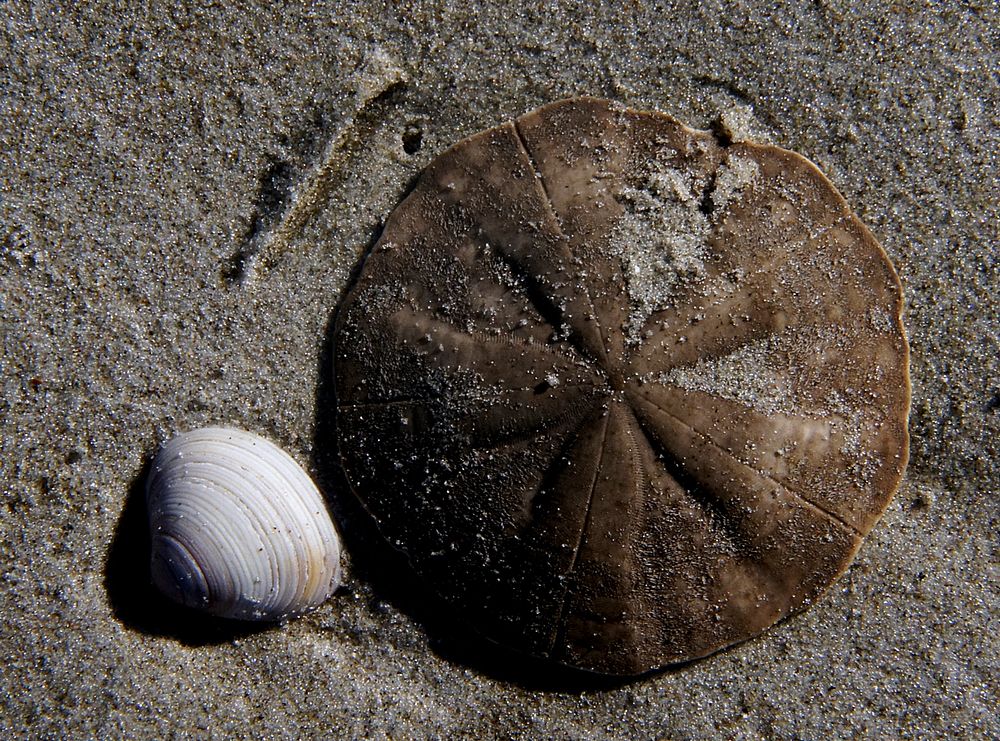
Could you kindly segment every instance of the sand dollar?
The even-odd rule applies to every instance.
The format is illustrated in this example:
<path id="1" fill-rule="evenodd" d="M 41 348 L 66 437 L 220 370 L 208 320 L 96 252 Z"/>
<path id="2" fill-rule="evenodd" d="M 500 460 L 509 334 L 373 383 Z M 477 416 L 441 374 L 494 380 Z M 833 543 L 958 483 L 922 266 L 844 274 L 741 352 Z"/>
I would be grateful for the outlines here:
<path id="1" fill-rule="evenodd" d="M 899 280 L 883 251 L 826 178 L 805 158 L 774 146 L 722 142 L 662 114 L 634 111 L 606 101 L 581 98 L 557 102 L 456 144 L 433 162 L 392 215 L 339 310 L 335 333 L 339 443 L 347 479 L 390 543 L 403 551 L 426 583 L 488 637 L 529 653 L 583 669 L 624 676 L 706 655 L 757 633 L 815 600 L 846 567 L 895 492 L 907 459 L 908 363 Z"/>

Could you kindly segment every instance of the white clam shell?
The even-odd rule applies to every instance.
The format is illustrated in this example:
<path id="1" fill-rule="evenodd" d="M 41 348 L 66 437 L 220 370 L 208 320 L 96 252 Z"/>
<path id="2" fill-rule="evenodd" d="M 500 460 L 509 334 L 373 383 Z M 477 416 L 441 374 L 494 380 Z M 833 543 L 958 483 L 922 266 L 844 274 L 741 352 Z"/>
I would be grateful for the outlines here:
<path id="1" fill-rule="evenodd" d="M 174 601 L 224 617 L 246 620 L 278 620 L 305 612 L 321 604 L 336 589 L 340 578 L 340 541 L 321 495 L 309 476 L 287 453 L 262 437 L 242 431 L 215 427 L 181 433 L 164 444 L 155 456 L 146 489 L 152 541 L 152 577 L 158 588 Z"/>

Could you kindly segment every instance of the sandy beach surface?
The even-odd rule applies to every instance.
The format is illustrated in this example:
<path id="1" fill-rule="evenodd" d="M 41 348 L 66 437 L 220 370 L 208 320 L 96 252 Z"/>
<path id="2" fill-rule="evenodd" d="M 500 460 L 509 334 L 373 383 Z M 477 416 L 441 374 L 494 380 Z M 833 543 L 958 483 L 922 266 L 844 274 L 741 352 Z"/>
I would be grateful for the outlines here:
<path id="1" fill-rule="evenodd" d="M 1000 738 L 1000 308 L 1000 7 L 994 2 L 750 2 L 529 4 L 375 3 L 188 4 L 4 3 L 0 37 L 0 505 L 0 736 L 7 737 L 648 738 Z M 377 538 L 340 483 L 330 450 L 330 319 L 355 267 L 421 168 L 453 142 L 553 100 L 586 93 L 665 112 L 702 129 L 721 119 L 736 135 L 797 150 L 820 166 L 883 245 L 903 280 L 912 357 L 911 461 L 899 493 L 851 566 L 820 603 L 755 639 L 696 663 L 625 683 L 580 679 L 485 644 L 433 600 Z M 223 423 L 269 436 L 310 470 L 327 493 L 346 543 L 345 584 L 321 609 L 299 620 L 262 629 L 207 620 L 167 605 L 149 586 L 142 486 L 155 447 L 177 430 Z"/>

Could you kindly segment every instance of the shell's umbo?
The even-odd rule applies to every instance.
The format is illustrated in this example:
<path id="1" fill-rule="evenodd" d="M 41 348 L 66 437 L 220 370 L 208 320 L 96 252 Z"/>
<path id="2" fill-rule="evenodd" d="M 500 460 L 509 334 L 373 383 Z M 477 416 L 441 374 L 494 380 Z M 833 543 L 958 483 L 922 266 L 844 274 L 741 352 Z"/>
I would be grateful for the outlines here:
<path id="1" fill-rule="evenodd" d="M 427 583 L 489 637 L 532 654 L 596 672 L 627 675 L 702 656 L 754 635 L 815 600 L 844 569 L 894 493 L 907 460 L 908 351 L 901 321 L 901 286 L 884 252 L 824 176 L 805 158 L 772 146 L 723 142 L 661 114 L 634 111 L 605 101 L 583 98 L 558 102 L 460 142 L 435 160 L 391 217 L 340 309 L 335 330 L 335 367 L 340 451 L 349 482 L 390 543 L 402 550 Z"/>
<path id="2" fill-rule="evenodd" d="M 155 456 L 146 485 L 152 545 L 151 572 L 157 588 L 176 602 L 223 617 L 256 621 L 277 620 L 299 615 L 321 604 L 337 588 L 340 578 L 340 541 L 319 491 L 304 470 L 285 452 L 262 437 L 240 430 L 211 427 L 180 433 L 165 443 Z"/>

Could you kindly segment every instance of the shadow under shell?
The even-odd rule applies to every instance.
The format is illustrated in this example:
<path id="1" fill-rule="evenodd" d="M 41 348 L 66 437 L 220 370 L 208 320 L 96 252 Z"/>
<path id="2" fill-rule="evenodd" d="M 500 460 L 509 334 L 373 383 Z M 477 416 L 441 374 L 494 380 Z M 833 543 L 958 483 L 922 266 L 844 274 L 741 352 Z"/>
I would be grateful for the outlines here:
<path id="1" fill-rule="evenodd" d="M 704 656 L 756 634 L 815 600 L 845 568 L 897 488 L 907 459 L 908 363 L 899 281 L 885 254 L 826 178 L 805 158 L 775 147 L 744 143 L 723 146 L 709 133 L 689 129 L 664 114 L 634 111 L 603 100 L 580 98 L 561 101 L 462 141 L 433 161 L 391 217 L 338 312 L 334 338 L 339 447 L 347 481 L 389 542 L 402 551 L 426 583 L 489 638 L 582 670 L 629 676 Z"/>

